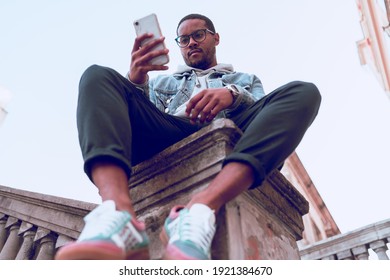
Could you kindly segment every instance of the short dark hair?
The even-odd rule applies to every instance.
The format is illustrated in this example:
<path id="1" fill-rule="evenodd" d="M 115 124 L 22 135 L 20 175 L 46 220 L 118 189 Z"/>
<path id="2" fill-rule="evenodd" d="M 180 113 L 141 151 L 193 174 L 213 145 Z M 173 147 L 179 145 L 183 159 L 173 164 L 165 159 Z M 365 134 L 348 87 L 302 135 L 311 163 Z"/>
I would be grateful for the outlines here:
<path id="1" fill-rule="evenodd" d="M 178 31 L 179 27 L 184 21 L 192 19 L 200 19 L 206 22 L 206 27 L 210 30 L 215 33 L 215 28 L 213 22 L 207 17 L 203 15 L 199 14 L 190 14 L 182 18 L 178 24 L 176 32 L 178 36 Z"/>

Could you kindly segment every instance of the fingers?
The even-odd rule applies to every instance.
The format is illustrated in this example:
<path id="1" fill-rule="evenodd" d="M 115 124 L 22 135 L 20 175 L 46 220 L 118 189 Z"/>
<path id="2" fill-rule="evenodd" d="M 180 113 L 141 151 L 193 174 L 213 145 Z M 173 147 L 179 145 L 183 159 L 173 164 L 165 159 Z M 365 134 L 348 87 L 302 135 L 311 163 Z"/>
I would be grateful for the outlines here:
<path id="1" fill-rule="evenodd" d="M 206 122 L 211 122 L 221 110 L 225 109 L 224 108 L 223 101 L 222 103 L 220 97 L 211 90 L 204 90 L 199 93 L 190 100 L 187 105 L 186 109 L 186 113 L 189 118 L 191 123 L 194 124 L 198 122 L 202 123 Z"/>
<path id="2" fill-rule="evenodd" d="M 200 123 L 209 122 L 211 122 L 221 110 L 221 107 L 217 105 L 210 109 L 205 108 L 204 110 L 200 112 L 199 117 L 199 119 Z"/>
<path id="3" fill-rule="evenodd" d="M 190 119 L 191 123 L 195 123 L 199 121 L 201 123 L 207 122 L 211 122 L 217 115 L 221 111 L 228 108 L 233 102 L 233 98 L 229 90 L 225 88 L 214 88 L 212 89 L 207 89 L 200 92 L 192 98 L 189 101 L 186 108 L 186 114 Z"/>
<path id="4" fill-rule="evenodd" d="M 189 100 L 189 101 L 186 107 L 186 114 L 189 118 L 191 123 L 193 124 L 197 123 L 199 115 L 199 114 L 203 109 L 204 105 L 205 107 L 206 100 L 204 91 L 202 91 Z"/>
<path id="5" fill-rule="evenodd" d="M 135 83 L 142 84 L 147 80 L 147 72 L 152 71 L 166 70 L 169 68 L 165 65 L 153 65 L 151 62 L 152 59 L 159 56 L 168 54 L 169 50 L 165 48 L 157 50 L 153 50 L 160 44 L 162 44 L 165 39 L 164 37 L 157 39 L 152 39 L 154 34 L 143 34 L 135 39 L 132 52 L 129 79 Z"/>
<path id="6" fill-rule="evenodd" d="M 153 37 L 153 35 L 151 34 L 146 33 L 136 38 L 134 43 L 132 53 L 133 53 L 140 49 L 142 44 L 142 42 L 143 42 L 149 38 L 149 39 Z"/>
<path id="7" fill-rule="evenodd" d="M 186 107 L 186 112 L 185 110 L 186 115 L 190 117 L 192 113 L 192 111 L 199 101 L 203 98 L 204 94 L 204 92 L 201 92 L 199 93 L 190 99 Z"/>
<path id="8" fill-rule="evenodd" d="M 162 37 L 157 39 L 153 39 L 153 34 L 143 34 L 135 39 L 135 40 L 132 53 L 134 58 L 135 57 L 143 57 L 146 62 L 146 60 L 150 61 L 151 58 L 162 55 L 166 54 L 170 51 L 168 49 L 159 47 L 158 50 L 156 47 L 161 44 L 162 45 L 166 37 Z"/>
<path id="9" fill-rule="evenodd" d="M 210 103 L 202 110 L 198 111 L 198 109 L 194 108 L 191 113 L 189 117 L 192 124 L 194 124 L 198 122 L 202 123 L 202 124 L 206 122 L 211 122 L 222 109 L 221 105 Z"/>

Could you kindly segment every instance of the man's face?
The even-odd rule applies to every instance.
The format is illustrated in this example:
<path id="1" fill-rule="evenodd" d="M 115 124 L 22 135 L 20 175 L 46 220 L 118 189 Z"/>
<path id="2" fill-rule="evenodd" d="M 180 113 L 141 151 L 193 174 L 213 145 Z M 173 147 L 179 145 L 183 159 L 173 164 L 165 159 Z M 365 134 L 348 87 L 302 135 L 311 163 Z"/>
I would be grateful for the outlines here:
<path id="1" fill-rule="evenodd" d="M 191 67 L 200 69 L 205 70 L 216 65 L 217 64 L 216 57 L 216 47 L 219 43 L 219 35 L 206 32 L 206 36 L 205 40 L 201 42 L 196 42 L 191 36 L 188 46 L 181 48 L 181 53 L 186 64 Z M 200 19 L 190 19 L 181 23 L 178 30 L 178 35 L 189 35 L 196 31 L 200 29 L 207 29 L 204 21 Z"/>

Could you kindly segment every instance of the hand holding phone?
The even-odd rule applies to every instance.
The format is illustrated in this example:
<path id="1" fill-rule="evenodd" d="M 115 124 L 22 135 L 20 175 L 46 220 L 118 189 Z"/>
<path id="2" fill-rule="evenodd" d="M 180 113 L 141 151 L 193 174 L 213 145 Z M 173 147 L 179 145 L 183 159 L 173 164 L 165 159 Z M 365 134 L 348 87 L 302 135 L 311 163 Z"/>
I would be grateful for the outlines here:
<path id="1" fill-rule="evenodd" d="M 147 33 L 153 34 L 153 37 L 149 38 L 145 40 L 141 43 L 141 47 L 146 44 L 152 40 L 157 39 L 162 37 L 162 34 L 156 14 L 151 14 L 147 16 L 137 20 L 133 22 L 136 32 L 137 36 Z M 163 65 L 169 63 L 169 58 L 167 54 L 152 58 L 150 62 L 153 65 Z M 153 48 L 152 51 L 166 49 L 166 45 L 162 42 Z"/>

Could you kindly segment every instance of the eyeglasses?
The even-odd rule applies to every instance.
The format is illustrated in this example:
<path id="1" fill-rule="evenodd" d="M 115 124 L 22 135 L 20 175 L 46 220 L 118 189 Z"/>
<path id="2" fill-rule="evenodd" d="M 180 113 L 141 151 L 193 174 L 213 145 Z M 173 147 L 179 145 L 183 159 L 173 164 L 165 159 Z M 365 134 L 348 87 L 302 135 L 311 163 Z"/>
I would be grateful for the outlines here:
<path id="1" fill-rule="evenodd" d="M 197 30 L 192 33 L 188 35 L 184 35 L 178 36 L 175 40 L 177 43 L 179 47 L 183 48 L 188 46 L 190 42 L 190 39 L 192 36 L 193 40 L 194 40 L 199 43 L 204 41 L 206 38 L 206 36 L 207 32 L 208 32 L 213 35 L 216 33 L 208 29 L 199 29 L 201 30 Z"/>

